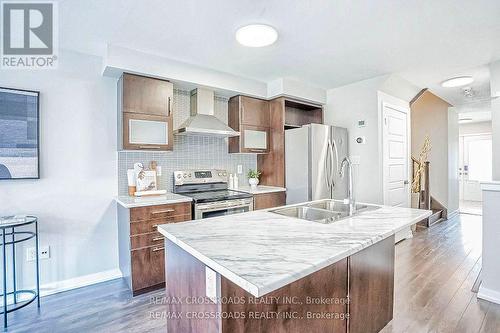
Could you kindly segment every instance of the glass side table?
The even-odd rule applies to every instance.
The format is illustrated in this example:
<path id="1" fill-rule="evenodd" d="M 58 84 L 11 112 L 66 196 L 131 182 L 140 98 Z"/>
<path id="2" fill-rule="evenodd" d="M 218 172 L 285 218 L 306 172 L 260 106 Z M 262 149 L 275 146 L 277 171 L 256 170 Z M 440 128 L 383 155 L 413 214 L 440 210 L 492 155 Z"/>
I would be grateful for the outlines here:
<path id="1" fill-rule="evenodd" d="M 30 304 L 36 300 L 38 308 L 40 307 L 39 284 L 38 225 L 37 217 L 31 216 L 20 215 L 18 216 L 10 216 L 0 217 L 1 243 L 2 250 L 3 286 L 3 294 L 0 294 L 3 301 L 3 309 L 0 314 L 3 314 L 4 328 L 7 327 L 7 317 L 8 313 L 18 310 Z M 36 254 L 35 258 L 36 266 L 36 290 L 21 289 L 17 289 L 16 272 L 16 244 L 30 240 L 35 237 L 35 250 Z M 8 274 L 7 267 L 7 259 L 11 259 L 12 263 L 12 291 L 8 292 L 7 285 Z M 21 230 L 16 230 L 16 228 L 27 226 L 34 225 L 34 231 Z M 12 258 L 7 258 L 6 251 L 11 246 L 12 254 Z M 8 304 L 8 295 L 12 295 L 13 300 L 12 304 Z M 20 296 L 24 296 L 22 300 L 19 300 Z"/>

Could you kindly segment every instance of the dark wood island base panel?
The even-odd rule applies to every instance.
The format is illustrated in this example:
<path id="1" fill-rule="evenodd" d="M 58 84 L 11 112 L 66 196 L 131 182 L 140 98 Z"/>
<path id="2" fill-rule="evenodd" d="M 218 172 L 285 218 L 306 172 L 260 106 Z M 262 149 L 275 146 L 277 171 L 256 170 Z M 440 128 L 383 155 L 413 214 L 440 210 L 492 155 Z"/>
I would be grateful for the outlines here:
<path id="1" fill-rule="evenodd" d="M 377 332 L 392 320 L 394 284 L 394 235 L 359 252 L 261 297 L 257 298 L 216 272 L 217 298 L 216 304 L 206 296 L 206 265 L 170 241 L 166 239 L 166 295 L 165 302 L 168 332 L 183 333 L 211 332 L 234 333 L 261 333 L 270 332 L 277 333 L 328 332 L 373 333 Z"/>

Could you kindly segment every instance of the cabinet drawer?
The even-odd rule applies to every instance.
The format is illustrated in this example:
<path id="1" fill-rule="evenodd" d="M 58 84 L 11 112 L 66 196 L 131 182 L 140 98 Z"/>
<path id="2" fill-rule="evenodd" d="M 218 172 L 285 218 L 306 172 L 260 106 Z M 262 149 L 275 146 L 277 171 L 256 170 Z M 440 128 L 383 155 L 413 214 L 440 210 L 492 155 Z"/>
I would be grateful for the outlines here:
<path id="1" fill-rule="evenodd" d="M 163 246 L 163 243 L 165 238 L 158 232 L 151 232 L 151 233 L 135 235 L 130 237 L 130 242 L 131 250 L 133 250 L 151 246 Z"/>
<path id="2" fill-rule="evenodd" d="M 191 203 L 187 202 L 189 203 L 184 203 L 164 205 L 159 205 L 135 208 L 131 208 L 130 213 L 130 221 L 132 222 L 136 221 L 156 219 L 174 216 L 175 215 L 187 215 L 191 213 Z"/>
<path id="3" fill-rule="evenodd" d="M 131 271 L 133 284 L 132 289 L 135 291 L 156 285 L 165 282 L 165 257 L 164 244 L 161 245 L 144 248 L 131 251 Z"/>
<path id="4" fill-rule="evenodd" d="M 191 214 L 187 215 L 181 215 L 167 216 L 162 218 L 147 220 L 131 222 L 130 225 L 130 234 L 131 236 L 140 234 L 144 234 L 158 231 L 157 230 L 157 226 L 162 224 L 179 222 L 191 220 Z"/>

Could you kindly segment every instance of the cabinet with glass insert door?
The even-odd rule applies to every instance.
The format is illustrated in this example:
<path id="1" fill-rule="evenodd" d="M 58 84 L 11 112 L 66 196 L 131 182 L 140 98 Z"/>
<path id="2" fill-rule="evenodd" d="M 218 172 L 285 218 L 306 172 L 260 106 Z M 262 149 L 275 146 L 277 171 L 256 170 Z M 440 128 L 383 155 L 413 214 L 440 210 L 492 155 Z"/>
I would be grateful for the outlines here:
<path id="1" fill-rule="evenodd" d="M 229 137 L 229 153 L 253 153 L 264 154 L 269 152 L 270 140 L 270 110 L 268 101 L 250 97 L 238 95 L 233 97 L 229 100 L 228 124 L 233 129 L 240 132 L 240 137 Z"/>
<path id="2" fill-rule="evenodd" d="M 118 82 L 118 118 L 119 122 L 118 126 L 119 130 L 118 146 L 120 150 L 142 150 L 167 151 L 173 149 L 173 134 L 172 130 L 173 122 L 172 112 L 173 96 L 173 86 L 170 82 L 159 79 L 124 73 Z"/>

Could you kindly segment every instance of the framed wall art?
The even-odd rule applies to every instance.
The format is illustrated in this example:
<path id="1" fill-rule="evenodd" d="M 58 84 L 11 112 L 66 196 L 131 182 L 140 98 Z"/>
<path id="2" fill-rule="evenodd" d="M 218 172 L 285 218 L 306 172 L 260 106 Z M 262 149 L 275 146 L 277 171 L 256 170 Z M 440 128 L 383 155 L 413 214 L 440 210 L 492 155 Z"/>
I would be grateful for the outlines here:
<path id="1" fill-rule="evenodd" d="M 0 87 L 0 180 L 13 179 L 40 179 L 39 163 L 39 92 L 25 90 L 5 88 Z"/>

